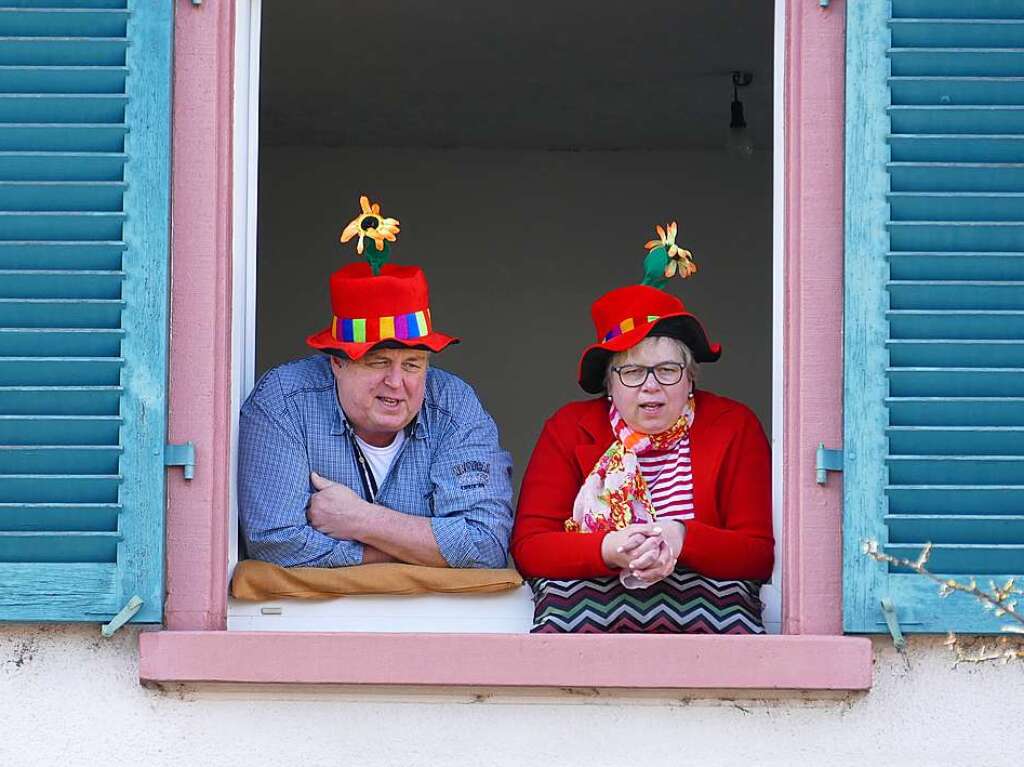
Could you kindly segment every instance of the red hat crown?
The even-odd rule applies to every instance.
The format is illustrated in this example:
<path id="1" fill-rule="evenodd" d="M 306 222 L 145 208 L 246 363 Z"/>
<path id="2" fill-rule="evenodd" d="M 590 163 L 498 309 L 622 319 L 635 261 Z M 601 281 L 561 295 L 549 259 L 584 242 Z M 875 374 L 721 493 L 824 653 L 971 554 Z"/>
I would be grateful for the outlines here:
<path id="1" fill-rule="evenodd" d="M 342 243 L 358 236 L 358 253 L 364 253 L 364 238 L 373 241 L 365 250 L 367 262 L 351 263 L 334 272 L 329 279 L 333 319 L 329 327 L 307 338 L 307 343 L 314 348 L 326 351 L 338 350 L 353 359 L 358 359 L 380 342 L 390 342 L 411 348 L 423 348 L 437 352 L 458 340 L 433 330 L 427 280 L 421 268 L 386 263 L 390 251 L 389 242 L 395 242 L 399 221 L 380 216 L 380 206 L 364 196 L 360 198 L 361 213 L 349 223 L 341 237 Z"/>
<path id="2" fill-rule="evenodd" d="M 597 336 L 598 343 L 604 343 L 622 334 L 633 330 L 668 315 L 673 315 L 686 312 L 685 306 L 679 298 L 654 287 L 643 285 L 633 285 L 612 290 L 595 301 L 591 308 L 591 314 Z"/>

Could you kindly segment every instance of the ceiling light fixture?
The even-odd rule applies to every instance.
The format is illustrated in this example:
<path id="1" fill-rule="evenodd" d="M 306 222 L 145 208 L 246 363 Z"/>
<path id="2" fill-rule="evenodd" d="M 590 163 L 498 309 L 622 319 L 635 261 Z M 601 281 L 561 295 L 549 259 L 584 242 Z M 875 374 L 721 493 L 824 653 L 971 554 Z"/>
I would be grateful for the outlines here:
<path id="1" fill-rule="evenodd" d="M 753 155 L 754 149 L 753 139 L 746 123 L 743 105 L 738 96 L 738 89 L 750 85 L 753 78 L 752 72 L 736 70 L 731 72 L 733 91 L 730 122 L 725 145 L 728 154 L 741 159 L 748 159 Z"/>

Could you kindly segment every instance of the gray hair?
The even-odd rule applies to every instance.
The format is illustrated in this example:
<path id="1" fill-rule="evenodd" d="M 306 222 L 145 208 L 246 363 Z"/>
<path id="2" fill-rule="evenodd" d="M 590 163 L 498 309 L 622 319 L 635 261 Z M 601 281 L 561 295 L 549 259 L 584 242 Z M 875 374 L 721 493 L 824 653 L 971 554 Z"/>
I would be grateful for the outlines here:
<path id="1" fill-rule="evenodd" d="M 684 342 L 676 338 L 668 336 L 648 336 L 629 349 L 613 354 L 609 359 L 604 378 L 604 387 L 607 392 L 609 386 L 612 367 L 620 366 L 627 361 L 632 351 L 642 345 L 652 341 L 656 341 L 663 338 L 671 342 L 675 345 L 680 356 L 686 373 L 691 382 L 695 384 L 699 374 L 699 365 L 696 361 L 692 352 Z"/>

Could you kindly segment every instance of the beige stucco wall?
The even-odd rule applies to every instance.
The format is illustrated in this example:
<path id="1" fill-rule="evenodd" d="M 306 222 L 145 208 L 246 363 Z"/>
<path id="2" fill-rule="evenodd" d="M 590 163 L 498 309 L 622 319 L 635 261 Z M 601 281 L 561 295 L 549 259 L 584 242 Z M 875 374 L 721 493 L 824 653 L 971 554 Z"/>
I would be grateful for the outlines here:
<path id="1" fill-rule="evenodd" d="M 626 693 L 587 689 L 565 690 L 422 689 L 205 686 L 141 687 L 137 680 L 137 640 L 134 628 L 104 640 L 96 627 L 7 626 L 0 628 L 0 764 L 7 766 L 128 764 L 161 765 L 447 765 L 651 765 L 786 765 L 914 765 L 1021 765 L 1016 736 L 1024 709 L 1024 665 L 951 668 L 951 657 L 938 639 L 913 639 L 906 661 L 885 640 L 876 642 L 875 687 L 870 693 L 808 696 L 793 694 L 725 696 L 666 691 Z"/>

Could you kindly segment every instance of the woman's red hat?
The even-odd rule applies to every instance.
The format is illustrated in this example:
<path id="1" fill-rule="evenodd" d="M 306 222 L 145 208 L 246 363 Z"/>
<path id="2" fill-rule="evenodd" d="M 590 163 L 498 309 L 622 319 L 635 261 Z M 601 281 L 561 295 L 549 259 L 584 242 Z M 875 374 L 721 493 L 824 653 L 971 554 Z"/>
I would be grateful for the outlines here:
<path id="1" fill-rule="evenodd" d="M 578 380 L 584 391 L 593 394 L 604 392 L 607 365 L 612 355 L 630 349 L 648 336 L 665 336 L 675 338 L 685 343 L 697 362 L 715 362 L 720 358 L 722 349 L 719 344 L 710 342 L 700 321 L 687 310 L 681 299 L 660 289 L 675 273 L 686 279 L 698 270 L 690 252 L 675 245 L 677 226 L 673 221 L 666 229 L 656 227 L 660 238 L 647 243 L 648 253 L 644 263 L 645 274 L 644 283 L 615 289 L 603 295 L 592 304 L 591 313 L 598 341 L 584 350 L 579 363 Z"/>
<path id="2" fill-rule="evenodd" d="M 414 266 L 403 266 L 384 263 L 389 255 L 389 242 L 393 242 L 398 231 L 398 220 L 381 217 L 379 204 L 371 204 L 365 196 L 360 198 L 362 213 L 347 226 L 341 237 L 343 243 L 358 235 L 358 252 L 363 255 L 364 239 L 373 241 L 366 254 L 367 261 L 348 264 L 330 275 L 330 288 L 333 317 L 331 325 L 307 338 L 307 345 L 324 352 L 340 351 L 351 359 L 359 359 L 373 348 L 382 345 L 419 348 L 437 352 L 460 340 L 433 330 L 427 281 L 422 270 Z"/>

